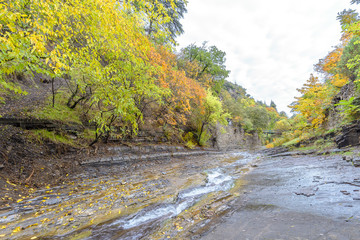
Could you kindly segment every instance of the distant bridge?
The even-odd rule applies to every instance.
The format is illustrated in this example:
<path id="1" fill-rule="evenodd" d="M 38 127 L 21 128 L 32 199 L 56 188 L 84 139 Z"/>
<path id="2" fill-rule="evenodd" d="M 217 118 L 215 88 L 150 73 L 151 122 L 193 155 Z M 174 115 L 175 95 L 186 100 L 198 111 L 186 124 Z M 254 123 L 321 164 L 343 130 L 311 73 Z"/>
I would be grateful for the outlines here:
<path id="1" fill-rule="evenodd" d="M 269 135 L 279 135 L 280 136 L 281 135 L 283 131 L 275 130 L 263 130 L 263 133 Z"/>

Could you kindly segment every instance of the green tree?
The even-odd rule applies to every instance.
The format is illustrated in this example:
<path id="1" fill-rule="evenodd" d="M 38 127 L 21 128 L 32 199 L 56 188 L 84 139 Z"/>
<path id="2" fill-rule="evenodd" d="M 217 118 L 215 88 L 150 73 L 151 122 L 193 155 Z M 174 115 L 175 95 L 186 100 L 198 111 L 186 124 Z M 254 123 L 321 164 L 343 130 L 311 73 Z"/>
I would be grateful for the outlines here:
<path id="1" fill-rule="evenodd" d="M 175 38 L 184 32 L 182 25 L 180 21 L 184 16 L 187 11 L 186 7 L 187 3 L 187 0 L 134 0 L 132 3 L 136 10 L 138 12 L 144 16 L 144 27 L 147 35 L 153 37 L 156 41 L 165 42 L 165 43 L 169 42 L 175 43 Z"/>
<path id="2" fill-rule="evenodd" d="M 359 14 L 354 10 L 350 9 L 346 10 L 346 9 L 339 13 L 338 12 L 337 20 L 339 20 L 341 25 L 343 29 L 346 29 L 346 27 L 355 22 L 359 20 Z"/>
<path id="3" fill-rule="evenodd" d="M 185 59 L 191 62 L 196 61 L 199 65 L 198 70 L 193 76 L 189 76 L 199 81 L 204 81 L 203 78 L 206 74 L 205 80 L 209 81 L 214 91 L 219 94 L 224 83 L 226 78 L 229 76 L 230 71 L 226 69 L 225 63 L 226 59 L 226 53 L 220 50 L 215 46 L 208 47 L 206 41 L 200 47 L 192 44 L 182 50 L 182 54 Z"/>
<path id="4" fill-rule="evenodd" d="M 354 81 L 360 77 L 360 37 L 355 35 L 345 47 L 339 63 L 338 66 L 339 69 L 342 74 L 347 77 L 352 81 Z"/>
<path id="5" fill-rule="evenodd" d="M 219 98 L 213 95 L 211 90 L 208 90 L 205 99 L 203 106 L 198 108 L 194 115 L 195 124 L 197 125 L 197 140 L 200 145 L 205 145 L 208 139 L 208 127 L 215 127 L 219 123 L 227 126 L 227 120 L 230 116 L 230 114 L 226 113 L 223 109 L 222 103 Z"/>
<path id="6" fill-rule="evenodd" d="M 276 104 L 272 101 L 274 100 L 271 100 L 270 107 L 274 108 L 275 110 L 277 108 Z"/>
<path id="7" fill-rule="evenodd" d="M 291 124 L 289 120 L 290 119 L 282 119 L 278 121 L 275 124 L 274 128 L 275 130 L 283 132 L 284 131 L 289 131 L 291 128 Z"/>
<path id="8" fill-rule="evenodd" d="M 256 130 L 260 131 L 261 130 L 266 129 L 269 123 L 270 118 L 269 114 L 264 107 L 260 106 L 253 106 L 255 107 L 250 107 L 246 109 L 246 113 L 248 117 L 252 124 L 252 130 Z"/>

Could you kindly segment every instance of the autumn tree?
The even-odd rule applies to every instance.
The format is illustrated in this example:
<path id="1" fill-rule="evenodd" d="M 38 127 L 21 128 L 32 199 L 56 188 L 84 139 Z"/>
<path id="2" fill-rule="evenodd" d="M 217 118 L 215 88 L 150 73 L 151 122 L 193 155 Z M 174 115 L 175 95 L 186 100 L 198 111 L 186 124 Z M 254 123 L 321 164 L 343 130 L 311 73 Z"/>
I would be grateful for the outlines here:
<path id="1" fill-rule="evenodd" d="M 158 69 L 154 68 L 148 61 L 148 54 L 152 44 L 143 32 L 139 14 L 135 12 L 129 14 L 128 10 L 133 8 L 129 2 L 121 2 L 114 0 L 84 0 L 56 1 L 36 0 L 34 1 L 6 1 L 1 6 L 2 15 L 7 17 L 1 19 L 1 37 L 0 42 L 2 46 L 0 53 L 0 81 L 1 85 L 15 91 L 21 91 L 12 86 L 8 76 L 12 74 L 39 72 L 51 77 L 63 77 L 68 83 L 68 89 L 71 93 L 68 103 L 69 107 L 75 107 L 82 98 L 87 106 L 90 119 L 97 127 L 98 136 L 111 131 L 111 125 L 116 121 L 127 123 L 136 132 L 138 120 L 142 116 L 142 112 L 137 107 L 137 96 L 147 96 L 159 102 L 165 91 L 155 82 Z M 158 8 L 153 9 L 154 13 L 162 16 L 161 24 L 165 24 L 168 20 L 168 11 Z M 168 3 L 175 7 L 174 2 L 169 0 Z M 166 31 L 162 33 L 166 36 Z"/>
<path id="2" fill-rule="evenodd" d="M 197 130 L 197 140 L 200 145 L 206 145 L 209 138 L 209 128 L 214 127 L 219 123 L 227 126 L 227 120 L 230 116 L 230 114 L 226 113 L 223 108 L 222 103 L 219 98 L 213 95 L 211 90 L 208 90 L 206 94 L 205 100 L 202 106 L 198 106 L 193 116 L 193 121 L 196 126 Z"/>
<path id="3" fill-rule="evenodd" d="M 10 91 L 21 94 L 26 94 L 20 87 L 16 85 L 15 81 L 19 75 L 31 75 L 33 71 L 38 72 L 43 71 L 41 58 L 43 58 L 46 50 L 44 46 L 42 37 L 40 34 L 33 30 L 33 23 L 31 20 L 31 12 L 32 8 L 30 8 L 31 3 L 28 1 L 3 1 L 0 5 L 0 30 L 0 85 L 4 91 Z M 0 101 L 4 99 L 0 97 Z"/>
<path id="4" fill-rule="evenodd" d="M 149 58 L 152 64 L 158 71 L 156 74 L 156 83 L 163 89 L 169 90 L 167 94 L 162 97 L 162 104 L 157 109 L 152 112 L 162 124 L 169 124 L 175 126 L 182 126 L 186 125 L 189 116 L 194 106 L 201 106 L 206 95 L 205 90 L 198 82 L 186 76 L 184 71 L 177 69 L 177 57 L 175 54 L 168 51 L 162 46 L 158 46 L 157 48 L 153 48 Z"/>
<path id="5" fill-rule="evenodd" d="M 319 79 L 311 74 L 310 77 L 301 89 L 297 89 L 302 95 L 299 97 L 295 97 L 297 100 L 290 106 L 295 112 L 299 113 L 305 117 L 308 121 L 309 127 L 316 128 L 320 126 L 324 122 L 325 118 L 325 111 L 326 107 L 330 104 L 331 99 L 327 97 L 329 93 L 328 93 L 326 85 L 322 84 Z"/>
<path id="6" fill-rule="evenodd" d="M 274 129 L 281 132 L 289 131 L 291 129 L 291 125 L 288 119 L 284 118 L 286 119 L 282 119 L 276 122 L 274 126 Z"/>

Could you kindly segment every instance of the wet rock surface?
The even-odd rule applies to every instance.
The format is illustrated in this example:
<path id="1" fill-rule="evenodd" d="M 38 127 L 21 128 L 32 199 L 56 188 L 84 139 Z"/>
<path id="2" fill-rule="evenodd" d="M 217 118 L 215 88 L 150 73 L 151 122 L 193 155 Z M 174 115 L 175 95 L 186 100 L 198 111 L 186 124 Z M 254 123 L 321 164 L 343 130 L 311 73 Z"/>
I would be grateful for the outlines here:
<path id="1" fill-rule="evenodd" d="M 287 156 L 272 158 L 264 158 L 259 165 L 243 178 L 248 183 L 243 190 L 245 194 L 241 195 L 233 205 L 234 212 L 226 217 L 221 224 L 214 226 L 213 230 L 208 232 L 202 239 L 316 239 L 360 239 L 360 186 L 359 181 L 360 169 L 353 166 L 351 162 L 344 161 L 342 155 L 334 155 L 316 156 L 310 155 L 308 156 Z"/>
<path id="2" fill-rule="evenodd" d="M 186 159 L 173 157 L 134 161 L 123 164 L 101 165 L 87 165 L 87 172 L 79 175 L 71 181 L 58 186 L 49 186 L 41 190 L 32 189 L 27 196 L 19 195 L 12 204 L 0 209 L 0 239 L 149 239 L 188 239 L 208 230 L 207 226 L 213 225 L 218 218 L 231 210 L 230 205 L 238 195 L 234 191 L 244 185 L 240 178 L 251 169 L 256 160 L 254 155 L 243 153 L 232 153 L 196 156 L 186 155 Z M 5 187 L 11 184 L 10 181 Z"/>
<path id="3" fill-rule="evenodd" d="M 360 238 L 360 168 L 354 167 L 354 161 L 358 155 L 355 151 L 343 156 L 334 151 L 329 151 L 328 155 L 301 155 L 293 153 L 289 156 L 283 155 L 275 156 L 282 153 L 273 152 L 272 156 L 259 157 L 258 155 L 241 152 L 188 156 L 179 158 L 172 156 L 164 158 L 142 159 L 122 164 L 97 165 L 87 164 L 87 172 L 80 175 L 71 182 L 34 191 L 27 196 L 19 196 L 13 204 L 0 209 L 0 239 L 166 239 L 356 239 Z M 126 153 L 126 149 L 108 149 L 113 152 Z M 138 151 L 153 154 L 153 150 L 143 148 Z M 183 149 L 174 149 L 174 152 L 183 152 Z M 160 146 L 157 154 L 163 153 Z"/>

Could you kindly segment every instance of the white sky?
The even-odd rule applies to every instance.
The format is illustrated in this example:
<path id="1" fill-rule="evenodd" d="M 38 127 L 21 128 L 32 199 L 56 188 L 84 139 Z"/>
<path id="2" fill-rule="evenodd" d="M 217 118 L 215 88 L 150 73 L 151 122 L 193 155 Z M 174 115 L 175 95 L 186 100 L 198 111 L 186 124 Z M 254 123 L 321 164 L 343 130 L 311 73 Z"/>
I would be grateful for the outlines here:
<path id="1" fill-rule="evenodd" d="M 215 45 L 221 50 L 226 52 L 226 67 L 232 71 L 228 80 L 246 88 L 248 93 L 256 99 L 265 101 L 268 105 L 272 99 L 277 105 L 278 111 L 286 111 L 289 116 L 290 109 L 286 107 L 294 101 L 294 97 L 299 95 L 295 88 L 301 88 L 313 71 L 313 65 L 326 56 L 339 41 L 341 34 L 340 24 L 336 19 L 337 13 L 349 8 L 358 9 L 358 5 L 350 5 L 350 0 L 224 0 L 189 0 L 188 12 L 182 20 L 185 33 L 177 39 L 179 45 L 178 49 L 185 47 L 192 43 L 201 45 L 203 41 L 208 41 L 208 46 Z"/>

